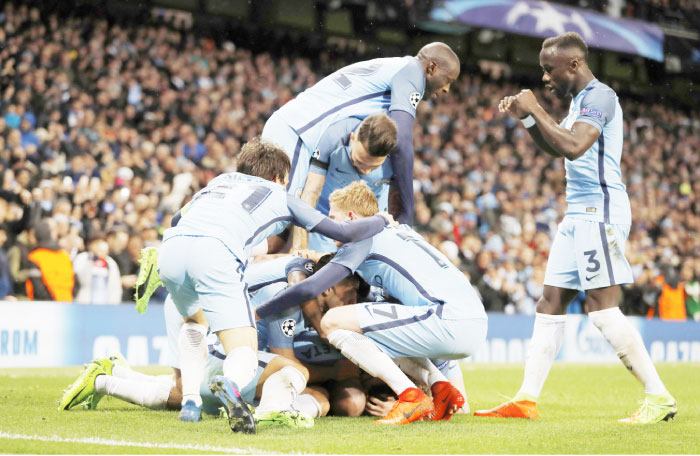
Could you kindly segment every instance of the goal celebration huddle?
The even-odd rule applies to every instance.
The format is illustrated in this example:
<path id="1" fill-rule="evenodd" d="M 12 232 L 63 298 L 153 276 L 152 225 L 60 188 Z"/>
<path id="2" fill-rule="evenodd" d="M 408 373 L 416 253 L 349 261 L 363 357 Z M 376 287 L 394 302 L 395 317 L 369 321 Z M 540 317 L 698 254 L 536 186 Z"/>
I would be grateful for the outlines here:
<path id="1" fill-rule="evenodd" d="M 160 247 L 144 249 L 136 289 L 137 309 L 145 312 L 149 298 L 160 284 L 168 291 L 163 313 L 168 339 L 168 360 L 174 376 L 149 376 L 132 370 L 120 355 L 92 360 L 60 399 L 59 409 L 96 408 L 105 395 L 149 408 L 179 410 L 178 420 L 198 423 L 204 414 L 226 416 L 233 432 L 255 433 L 258 426 L 312 427 L 315 419 L 328 415 L 358 416 L 365 411 L 376 416 L 376 425 L 403 425 L 422 420 L 448 420 L 456 413 L 471 413 L 458 360 L 474 355 L 487 337 L 488 321 L 481 295 L 449 258 L 414 230 L 414 124 L 420 100 L 445 97 L 460 74 L 460 60 L 450 47 L 438 42 L 425 45 L 416 55 L 369 60 L 338 69 L 282 106 L 267 121 L 261 135 L 245 143 L 237 157 L 236 172 L 217 175 L 176 213 Z M 567 306 L 583 290 L 588 317 L 633 376 L 643 384 L 645 395 L 637 411 L 619 421 L 631 424 L 650 424 L 675 417 L 679 408 L 656 371 L 639 333 L 618 308 L 621 286 L 634 280 L 624 252 L 633 216 L 620 167 L 623 144 L 623 114 L 616 92 L 595 77 L 587 64 L 588 46 L 577 33 L 566 33 L 543 41 L 539 57 L 544 87 L 563 100 L 572 99 L 567 117 L 559 122 L 544 110 L 530 89 L 503 98 L 497 108 L 521 123 L 541 153 L 565 162 L 567 211 L 558 228 L 550 251 L 520 390 L 508 401 L 493 408 L 472 412 L 477 417 L 539 419 L 538 398 L 563 341 Z M 625 415 L 631 404 L 617 404 Z"/>

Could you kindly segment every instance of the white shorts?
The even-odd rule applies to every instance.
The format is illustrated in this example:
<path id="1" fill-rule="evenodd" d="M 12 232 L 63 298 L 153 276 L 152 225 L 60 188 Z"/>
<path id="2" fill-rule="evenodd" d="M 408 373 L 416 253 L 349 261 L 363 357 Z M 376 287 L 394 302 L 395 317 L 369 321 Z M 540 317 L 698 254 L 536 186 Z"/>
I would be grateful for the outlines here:
<path id="1" fill-rule="evenodd" d="M 443 319 L 441 305 L 421 306 L 406 306 L 399 304 L 375 303 L 364 303 L 355 305 L 358 321 L 364 335 L 376 342 L 378 346 L 392 358 L 409 357 L 424 357 L 446 359 L 460 359 L 475 354 L 487 336 L 487 318 Z"/>
<path id="2" fill-rule="evenodd" d="M 250 304 L 246 290 L 247 286 L 243 276 L 244 265 L 218 238 L 203 236 L 175 236 L 166 240 L 160 248 L 158 266 L 159 274 L 179 313 L 184 317 L 192 316 L 201 308 L 212 332 L 241 327 L 255 327 L 254 312 Z"/>
<path id="3" fill-rule="evenodd" d="M 549 255 L 544 281 L 544 285 L 576 290 L 588 290 L 633 282 L 632 270 L 625 256 L 625 248 L 630 229 L 630 225 L 609 224 L 566 216 L 559 225 Z"/>
<path id="4" fill-rule="evenodd" d="M 283 149 L 290 159 L 291 167 L 287 192 L 293 195 L 299 197 L 305 185 L 309 170 L 312 153 L 296 132 L 283 117 L 276 113 L 267 120 L 264 126 L 261 136 L 262 139 L 279 145 Z"/>

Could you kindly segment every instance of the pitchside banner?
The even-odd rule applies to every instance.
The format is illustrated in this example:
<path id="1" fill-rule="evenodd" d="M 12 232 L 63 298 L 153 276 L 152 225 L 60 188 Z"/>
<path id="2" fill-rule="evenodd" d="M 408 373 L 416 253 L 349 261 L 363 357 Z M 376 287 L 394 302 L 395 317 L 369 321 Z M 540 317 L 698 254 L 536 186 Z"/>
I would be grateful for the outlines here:
<path id="1" fill-rule="evenodd" d="M 166 364 L 167 344 L 162 305 L 151 305 L 146 313 L 141 315 L 135 311 L 133 305 L 99 306 L 38 302 L 0 302 L 0 367 L 42 367 L 80 365 L 94 358 L 106 356 L 117 351 L 121 351 L 132 365 Z M 630 321 L 638 328 L 654 361 L 700 362 L 700 322 L 666 322 L 630 316 Z M 487 340 L 479 352 L 466 361 L 477 362 L 524 362 L 535 317 L 517 315 L 489 314 L 489 328 Z M 558 360 L 572 362 L 617 362 L 617 357 L 596 328 L 583 315 L 568 315 L 565 338 Z"/>
<path id="2" fill-rule="evenodd" d="M 572 7 L 551 4 L 545 1 L 523 0 L 443 0 L 435 2 L 435 6 L 429 15 L 432 20 L 443 22 L 457 22 L 477 27 L 496 29 L 518 34 L 545 38 L 572 31 L 580 34 L 589 46 L 625 53 L 634 54 L 658 61 L 664 61 L 663 46 L 663 31 L 659 26 L 650 23 L 634 20 L 615 18 L 602 14 Z"/>

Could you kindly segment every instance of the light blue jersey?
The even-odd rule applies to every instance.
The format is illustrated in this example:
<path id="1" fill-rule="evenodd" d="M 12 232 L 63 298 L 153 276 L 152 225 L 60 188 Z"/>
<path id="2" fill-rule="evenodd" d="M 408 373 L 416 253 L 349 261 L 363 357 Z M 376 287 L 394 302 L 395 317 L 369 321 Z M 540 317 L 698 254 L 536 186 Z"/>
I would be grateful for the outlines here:
<path id="1" fill-rule="evenodd" d="M 322 192 L 316 209 L 327 215 L 329 211 L 329 195 L 337 189 L 343 188 L 353 182 L 360 180 L 366 182 L 377 198 L 380 211 L 386 211 L 388 206 L 389 185 L 394 172 L 388 157 L 382 165 L 368 174 L 359 173 L 351 161 L 350 136 L 359 126 L 362 120 L 355 118 L 342 120 L 331 126 L 319 145 L 318 152 L 311 161 L 311 172 L 326 176 Z"/>
<path id="2" fill-rule="evenodd" d="M 308 276 L 312 274 L 314 264 L 312 260 L 291 255 L 277 258 L 273 260 L 255 263 L 249 266 L 245 274 L 246 279 L 249 285 L 248 289 L 251 294 L 251 305 L 256 308 L 279 293 L 287 288 L 287 276 L 294 271 L 300 271 Z M 294 307 L 280 314 L 258 321 L 256 325 L 258 332 L 258 349 L 264 351 L 272 347 L 283 349 L 293 349 L 294 334 L 304 329 L 304 320 L 300 307 Z"/>
<path id="3" fill-rule="evenodd" d="M 164 242 L 175 236 L 204 236 L 216 238 L 224 244 L 238 259 L 243 261 L 247 258 L 252 247 L 268 237 L 281 232 L 291 221 L 311 231 L 325 217 L 295 197 L 287 194 L 282 186 L 264 179 L 239 173 L 228 173 L 217 176 L 203 189 L 199 191 L 181 211 L 182 217 L 176 226 L 164 231 Z"/>
<path id="4" fill-rule="evenodd" d="M 446 257 L 407 225 L 387 228 L 373 237 L 356 243 L 345 244 L 338 252 L 331 262 L 343 265 L 353 272 L 357 271 L 368 284 L 381 287 L 405 306 L 431 306 L 438 305 L 438 316 L 444 319 L 487 319 L 484 309 L 479 297 L 466 278 Z"/>
<path id="5" fill-rule="evenodd" d="M 563 127 L 570 130 L 576 122 L 585 122 L 597 128 L 600 133 L 598 140 L 580 157 L 573 161 L 565 159 L 567 185 L 566 190 L 567 209 L 566 214 L 579 218 L 611 224 L 631 224 L 630 204 L 625 185 L 622 181 L 620 165 L 623 143 L 623 114 L 616 94 L 610 87 L 594 79 L 579 93 L 572 100 L 568 116 L 560 123 Z"/>
<path id="6" fill-rule="evenodd" d="M 272 115 L 266 124 L 262 135 L 264 139 L 275 142 L 281 146 L 290 157 L 292 165 L 288 188 L 290 193 L 297 195 L 303 187 L 309 171 L 309 164 L 328 128 L 340 120 L 353 117 L 363 119 L 377 112 L 396 110 L 405 111 L 415 118 L 417 105 L 423 97 L 426 82 L 423 69 L 415 56 L 383 58 L 360 62 L 343 68 L 326 77 L 287 103 Z"/>

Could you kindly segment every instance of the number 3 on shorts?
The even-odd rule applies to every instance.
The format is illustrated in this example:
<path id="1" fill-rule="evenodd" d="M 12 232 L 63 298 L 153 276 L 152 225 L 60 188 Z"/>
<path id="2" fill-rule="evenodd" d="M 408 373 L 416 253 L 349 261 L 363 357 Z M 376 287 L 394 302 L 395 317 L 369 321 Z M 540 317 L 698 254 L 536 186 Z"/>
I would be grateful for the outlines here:
<path id="1" fill-rule="evenodd" d="M 597 251 L 595 250 L 591 250 L 583 252 L 588 258 L 588 262 L 589 266 L 586 269 L 587 272 L 595 272 L 599 270 L 600 268 L 600 262 L 597 260 L 595 258 Z"/>

